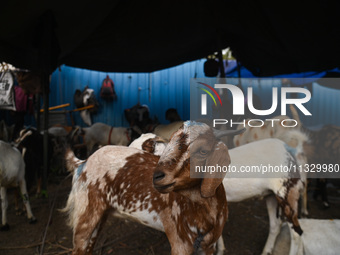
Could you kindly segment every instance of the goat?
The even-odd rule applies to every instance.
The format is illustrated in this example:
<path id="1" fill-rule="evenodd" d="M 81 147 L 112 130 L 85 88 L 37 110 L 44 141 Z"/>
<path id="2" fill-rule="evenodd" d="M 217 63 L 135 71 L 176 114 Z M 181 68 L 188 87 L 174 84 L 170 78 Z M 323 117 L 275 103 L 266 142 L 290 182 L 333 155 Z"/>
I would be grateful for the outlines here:
<path id="1" fill-rule="evenodd" d="M 58 172 L 58 174 L 64 174 L 65 172 L 64 162 L 64 157 L 65 149 L 69 146 L 73 147 L 74 143 L 73 143 L 71 135 L 73 128 L 74 127 L 58 125 L 57 126 L 53 126 L 48 129 L 48 131 L 49 137 L 53 145 L 53 154 L 51 158 L 51 165 L 53 165 Z"/>
<path id="2" fill-rule="evenodd" d="M 271 254 L 274 247 L 275 241 L 279 233 L 282 221 L 278 217 L 277 212 L 278 204 L 282 210 L 283 215 L 288 219 L 288 221 L 293 223 L 294 230 L 301 236 L 302 230 L 299 224 L 298 217 L 298 202 L 300 193 L 304 185 L 298 173 L 290 172 L 282 173 L 280 178 L 268 178 L 264 177 L 250 178 L 232 178 L 228 177 L 223 180 L 223 184 L 225 188 L 228 202 L 237 202 L 256 197 L 266 197 L 266 202 L 269 219 L 269 234 L 264 248 L 262 254 Z M 259 166 L 285 166 L 290 167 L 295 164 L 295 160 L 287 149 L 287 145 L 283 142 L 277 139 L 264 139 L 229 150 L 229 153 L 232 160 L 231 166 Z"/>
<path id="3" fill-rule="evenodd" d="M 75 92 L 74 97 L 74 102 L 77 108 L 81 108 L 85 106 L 93 105 L 93 108 L 84 110 L 80 111 L 80 115 L 84 122 L 89 126 L 93 125 L 92 124 L 90 113 L 95 113 L 98 111 L 99 105 L 98 101 L 96 99 L 93 89 L 89 89 L 87 85 L 82 92 L 78 88 Z"/>
<path id="4" fill-rule="evenodd" d="M 286 116 L 277 116 L 272 119 L 280 120 L 272 123 L 267 123 L 260 127 L 251 127 L 247 126 L 245 132 L 239 136 L 234 138 L 234 144 L 236 147 L 255 141 L 268 138 L 277 138 L 283 141 L 292 148 L 291 150 L 294 154 L 295 158 L 300 166 L 305 166 L 308 161 L 305 155 L 306 150 L 304 146 L 310 141 L 306 133 L 296 128 L 285 128 L 279 123 L 283 120 L 289 118 Z M 301 174 L 301 178 L 304 184 L 305 184 L 304 188 L 301 192 L 302 201 L 301 206 L 301 215 L 308 215 L 307 202 L 307 173 L 303 172 Z M 243 128 L 243 125 L 238 125 L 237 129 Z"/>
<path id="5" fill-rule="evenodd" d="M 9 230 L 9 226 L 7 222 L 7 209 L 8 205 L 7 192 L 7 188 L 13 187 L 17 187 L 19 185 L 25 207 L 26 207 L 27 216 L 29 220 L 29 223 L 36 223 L 36 218 L 34 217 L 30 206 L 29 199 L 26 187 L 25 176 L 25 164 L 21 154 L 18 150 L 6 142 L 0 141 L 0 185 L 1 189 L 2 211 L 2 225 L 0 229 L 2 231 Z"/>
<path id="6" fill-rule="evenodd" d="M 326 219 L 300 219 L 300 225 L 304 230 L 304 234 L 301 236 L 297 235 L 294 231 L 292 231 L 288 224 L 283 224 L 281 231 L 281 241 L 275 249 L 281 255 L 280 246 L 284 245 L 282 249 L 286 250 L 286 246 L 289 250 L 289 255 L 317 255 L 321 254 L 334 255 L 339 254 L 340 246 L 339 242 L 340 230 L 340 220 Z"/>
<path id="7" fill-rule="evenodd" d="M 281 207 L 284 214 L 290 222 L 293 222 L 294 228 L 297 233 L 302 234 L 297 217 L 297 205 L 300 191 L 303 187 L 303 181 L 296 176 L 292 176 L 293 173 L 288 173 L 278 178 L 248 178 L 235 178 L 227 175 L 223 182 L 228 202 L 239 202 L 247 199 L 266 196 L 266 201 L 269 218 L 269 234 L 262 254 L 271 254 L 274 247 L 275 241 L 279 233 L 282 221 L 277 215 L 278 204 Z M 251 166 L 260 167 L 260 165 L 283 166 L 289 166 L 294 163 L 294 159 L 283 142 L 277 139 L 265 139 L 229 150 L 229 154 L 232 161 L 230 167 Z M 161 150 L 165 146 L 151 138 L 141 136 L 136 144 L 136 148 L 144 150 L 145 144 L 155 143 L 151 147 L 158 148 L 157 153 L 162 154 Z M 221 238 L 218 244 L 218 249 L 222 254 L 224 248 L 223 239 Z"/>
<path id="8" fill-rule="evenodd" d="M 42 154 L 44 156 L 43 135 L 38 132 L 35 128 L 26 128 L 21 130 L 19 136 L 15 142 L 17 147 L 23 149 L 23 157 L 25 162 L 26 168 L 26 173 L 25 177 L 28 189 L 29 190 L 37 180 L 37 189 L 36 193 L 39 194 L 41 193 L 41 185 L 42 173 L 44 165 Z M 52 158 L 53 152 L 53 143 L 50 136 L 48 139 L 48 162 L 50 162 Z M 49 172 L 49 169 L 46 170 Z"/>
<path id="9" fill-rule="evenodd" d="M 120 145 L 127 146 L 135 139 L 141 134 L 133 128 L 118 127 L 114 127 L 98 122 L 87 128 L 82 128 L 81 133 L 84 134 L 84 138 L 87 148 L 88 157 L 92 153 L 95 145 L 103 146 L 106 145 Z"/>
<path id="10" fill-rule="evenodd" d="M 301 129 L 308 133 L 310 139 L 309 143 L 304 144 L 304 151 L 305 149 L 307 159 L 310 164 L 340 164 L 340 127 L 332 125 L 327 125 L 318 130 L 311 130 L 306 128 L 302 126 Z M 316 201 L 320 194 L 324 208 L 329 208 L 330 206 L 328 199 L 326 184 L 327 186 L 327 179 L 323 178 L 316 178 L 316 187 L 313 194 L 313 197 Z"/>
<path id="11" fill-rule="evenodd" d="M 129 146 L 130 147 L 135 148 L 146 151 L 155 155 L 160 156 L 163 152 L 168 142 L 152 133 L 146 133 L 148 134 L 143 134 L 137 139 L 132 142 Z"/>
<path id="12" fill-rule="evenodd" d="M 169 124 L 164 125 L 162 124 L 158 125 L 154 128 L 152 132 L 158 136 L 164 138 L 162 139 L 170 140 L 171 135 L 175 132 L 182 126 L 184 122 L 182 121 L 177 121 Z"/>
<path id="13" fill-rule="evenodd" d="M 227 203 L 224 189 L 222 183 L 223 175 L 216 178 L 190 178 L 190 161 L 194 164 L 210 164 L 217 163 L 228 166 L 230 162 L 227 147 L 217 139 L 221 134 L 215 137 L 213 131 L 206 125 L 196 125 L 188 121 L 173 136 L 161 157 L 133 148 L 117 146 L 106 146 L 98 150 L 86 161 L 77 160 L 70 150 L 66 155 L 68 169 L 74 170 L 72 189 L 64 210 L 69 212 L 69 223 L 73 230 L 73 255 L 84 254 L 91 254 L 100 229 L 111 210 L 117 216 L 131 218 L 141 223 L 166 233 L 172 249 L 171 255 L 180 255 L 191 254 L 199 247 L 207 254 L 213 254 L 216 242 L 222 233 L 223 227 L 227 218 Z M 238 131 L 228 131 L 221 135 L 234 135 Z M 191 151 L 191 159 L 188 152 L 189 147 Z"/>
<path id="14" fill-rule="evenodd" d="M 255 141 L 268 138 L 277 138 L 283 141 L 291 147 L 294 148 L 298 148 L 301 152 L 303 149 L 303 145 L 308 142 L 308 137 L 306 133 L 300 130 L 300 126 L 298 123 L 297 127 L 290 127 L 294 124 L 292 120 L 288 122 L 289 117 L 284 115 L 273 117 L 276 121 L 271 122 L 267 122 L 260 127 L 246 126 L 246 131 L 238 137 L 234 137 L 234 144 L 236 147 Z M 293 105 L 290 105 L 290 109 L 294 117 L 297 112 Z M 281 122 L 286 119 L 286 124 L 288 127 L 284 127 Z M 237 129 L 242 129 L 243 125 L 237 125 Z M 245 121 L 249 124 L 249 119 Z"/>
<path id="15" fill-rule="evenodd" d="M 340 127 L 333 125 L 326 125 L 321 128 L 322 129 L 314 130 L 309 129 L 302 125 L 299 125 L 298 128 L 302 131 L 308 134 L 310 141 L 304 144 L 305 155 L 309 164 L 340 164 Z M 324 208 L 328 208 L 330 207 L 327 196 L 327 188 L 326 190 L 327 179 L 323 178 L 318 178 L 313 196 L 315 200 L 321 195 Z M 291 108 L 292 114 L 294 119 L 301 123 L 298 113 L 294 107 Z"/>
<path id="16" fill-rule="evenodd" d="M 7 142 L 10 142 L 12 139 L 14 131 L 14 125 L 10 126 L 7 126 L 5 121 L 3 120 L 1 120 L 0 123 L 0 140 Z"/>
<path id="17" fill-rule="evenodd" d="M 167 120 L 171 123 L 178 121 L 181 121 L 182 120 L 177 111 L 175 108 L 170 108 L 166 111 L 165 116 L 166 120 Z"/>
<path id="18" fill-rule="evenodd" d="M 67 138 L 69 134 L 64 127 L 60 127 L 56 126 L 57 127 L 51 127 L 48 129 L 48 133 L 51 138 L 53 145 L 53 149 L 54 155 L 60 154 L 63 150 L 65 147 L 67 143 Z"/>
<path id="19" fill-rule="evenodd" d="M 140 105 L 140 103 L 137 103 L 137 104 L 130 108 L 124 110 L 124 114 L 126 119 L 131 127 L 135 127 L 136 126 L 144 133 L 152 131 L 152 128 L 154 123 L 150 117 L 149 116 L 149 107 L 146 105 Z"/>
<path id="20" fill-rule="evenodd" d="M 124 112 L 125 116 L 131 127 L 135 127 L 136 126 L 144 133 L 152 132 L 161 137 L 168 140 L 170 139 L 171 135 L 181 127 L 184 121 L 174 121 L 169 124 L 165 125 L 161 124 L 157 121 L 153 121 L 149 116 L 149 108 L 145 105 L 140 105 L 139 103 L 132 107 L 133 108 L 125 109 Z M 174 116 L 170 119 L 175 120 Z"/>

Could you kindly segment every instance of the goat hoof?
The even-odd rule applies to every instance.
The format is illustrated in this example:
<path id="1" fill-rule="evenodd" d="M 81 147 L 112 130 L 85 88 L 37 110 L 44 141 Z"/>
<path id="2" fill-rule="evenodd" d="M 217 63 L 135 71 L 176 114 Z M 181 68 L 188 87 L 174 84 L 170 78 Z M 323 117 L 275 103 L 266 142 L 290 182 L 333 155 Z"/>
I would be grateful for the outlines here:
<path id="1" fill-rule="evenodd" d="M 34 217 L 33 217 L 29 219 L 29 224 L 35 224 L 37 221 L 38 220 Z"/>
<path id="2" fill-rule="evenodd" d="M 10 228 L 8 224 L 6 222 L 6 224 L 1 226 L 0 229 L 0 231 L 9 231 Z"/>
<path id="3" fill-rule="evenodd" d="M 301 213 L 301 218 L 308 218 L 309 214 L 308 212 L 306 213 Z"/>

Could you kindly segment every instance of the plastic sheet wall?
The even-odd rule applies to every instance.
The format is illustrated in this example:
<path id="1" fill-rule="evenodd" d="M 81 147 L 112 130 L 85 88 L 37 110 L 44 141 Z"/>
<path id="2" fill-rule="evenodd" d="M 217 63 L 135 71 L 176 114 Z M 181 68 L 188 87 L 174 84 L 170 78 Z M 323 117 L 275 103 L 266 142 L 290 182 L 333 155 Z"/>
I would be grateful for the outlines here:
<path id="1" fill-rule="evenodd" d="M 50 106 L 60 105 L 66 103 L 71 103 L 67 110 L 75 109 L 73 101 L 73 96 L 76 89 L 82 90 L 86 85 L 93 89 L 100 104 L 99 112 L 92 117 L 93 123 L 100 122 L 115 126 L 128 126 L 124 116 L 124 109 L 132 107 L 138 102 L 148 105 L 150 110 L 150 115 L 152 118 L 157 117 L 160 123 L 168 123 L 165 119 L 165 111 L 169 108 L 176 108 L 182 119 L 187 120 L 190 116 L 189 102 L 190 96 L 190 78 L 204 78 L 203 65 L 205 60 L 198 60 L 175 67 L 151 73 L 108 73 L 75 68 L 64 66 L 54 72 L 52 76 L 51 83 Z M 320 86 L 314 82 L 312 99 L 306 106 L 314 116 L 306 117 L 300 115 L 305 126 L 315 126 L 327 124 L 331 124 L 340 125 L 340 90 L 332 89 Z M 243 83 L 243 87 L 248 86 L 254 87 L 254 92 L 260 96 L 264 109 L 268 109 L 271 105 L 271 86 L 281 87 L 281 78 L 271 80 L 264 79 L 250 84 Z M 118 101 L 108 102 L 100 98 L 99 94 L 102 82 L 108 74 L 115 84 L 115 89 L 118 97 Z M 74 112 L 73 116 L 77 125 L 85 126 L 80 117 L 79 112 Z M 237 78 L 228 78 L 227 80 L 232 81 L 237 83 Z M 281 113 L 277 110 L 276 115 Z"/>
<path id="2" fill-rule="evenodd" d="M 71 105 L 67 110 L 75 109 L 73 98 L 76 89 L 82 90 L 86 85 L 95 90 L 96 97 L 100 104 L 100 108 L 98 113 L 92 116 L 93 123 L 100 122 L 115 126 L 128 126 L 124 116 L 124 109 L 132 107 L 138 102 L 148 105 L 150 112 L 150 117 L 157 117 L 161 123 L 168 123 L 165 118 L 165 113 L 168 108 L 176 108 L 182 119 L 189 119 L 189 92 L 190 78 L 199 77 L 204 76 L 203 71 L 203 60 L 188 63 L 175 67 L 151 73 L 110 73 L 93 71 L 63 66 L 58 70 L 53 73 L 51 81 L 50 106 L 70 103 Z M 116 101 L 106 101 L 99 96 L 102 81 L 108 74 L 115 84 L 115 88 L 118 98 Z M 73 116 L 77 125 L 85 126 L 80 117 L 79 112 L 74 112 Z"/>

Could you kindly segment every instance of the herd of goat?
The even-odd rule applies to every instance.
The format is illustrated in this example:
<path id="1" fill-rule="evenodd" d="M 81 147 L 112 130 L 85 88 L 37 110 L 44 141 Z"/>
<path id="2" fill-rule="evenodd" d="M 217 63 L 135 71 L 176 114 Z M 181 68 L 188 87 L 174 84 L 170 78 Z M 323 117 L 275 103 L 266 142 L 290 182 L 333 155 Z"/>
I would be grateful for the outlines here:
<path id="1" fill-rule="evenodd" d="M 284 219 L 289 223 L 291 236 L 290 254 L 337 254 L 340 246 L 336 239 L 340 236 L 340 220 L 332 220 L 298 219 L 299 203 L 301 203 L 301 215 L 308 215 L 307 204 L 307 173 L 284 172 L 277 178 L 231 178 L 224 174 L 217 175 L 205 173 L 199 178 L 190 178 L 190 166 L 216 164 L 227 166 L 247 165 L 252 166 L 268 165 L 279 166 L 303 165 L 309 163 L 340 164 L 340 127 L 328 125 L 317 131 L 312 131 L 301 125 L 287 131 L 278 123 L 274 128 L 267 126 L 256 128 L 239 126 L 236 130 L 221 130 L 213 129 L 203 122 L 181 121 L 175 109 L 169 109 L 166 114 L 169 125 L 160 125 L 149 118 L 148 108 L 139 104 L 123 112 L 131 127 L 112 127 L 103 123 L 96 123 L 87 128 L 55 126 L 49 129 L 49 161 L 58 156 L 64 158 L 66 167 L 73 175 L 72 188 L 64 211 L 69 215 L 69 224 L 73 230 L 73 255 L 92 254 L 99 233 L 109 214 L 124 218 L 132 219 L 158 230 L 165 232 L 171 246 L 171 254 L 223 254 L 225 249 L 222 236 L 223 227 L 228 217 L 227 202 L 237 202 L 252 198 L 260 198 L 265 197 L 269 219 L 269 233 L 262 254 L 272 254 L 278 236 Z M 2 230 L 9 230 L 6 215 L 7 201 L 6 188 L 19 185 L 30 224 L 36 221 L 31 210 L 27 191 L 36 183 L 38 194 L 43 166 L 43 136 L 33 128 L 24 128 L 11 145 L 11 131 L 2 120 L 0 125 L 0 177 L 2 208 Z M 315 196 L 321 195 L 325 207 L 329 207 L 325 180 L 318 178 L 318 192 Z M 291 107 L 293 118 L 301 123 L 295 108 Z M 287 118 L 287 116 L 277 116 L 276 119 Z"/>

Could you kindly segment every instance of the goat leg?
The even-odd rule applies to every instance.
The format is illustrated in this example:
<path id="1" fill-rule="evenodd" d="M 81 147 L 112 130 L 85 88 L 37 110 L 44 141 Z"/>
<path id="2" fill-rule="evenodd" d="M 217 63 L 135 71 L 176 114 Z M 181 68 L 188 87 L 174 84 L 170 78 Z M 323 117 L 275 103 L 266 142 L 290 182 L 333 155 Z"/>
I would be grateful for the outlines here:
<path id="1" fill-rule="evenodd" d="M 223 236 L 221 235 L 217 242 L 217 250 L 216 255 L 223 255 L 224 253 L 225 247 L 223 239 Z"/>
<path id="2" fill-rule="evenodd" d="M 278 236 L 280 231 L 282 222 L 280 218 L 281 217 L 277 217 L 277 209 L 278 203 L 275 197 L 276 196 L 271 195 L 266 198 L 266 202 L 269 219 L 269 233 L 265 246 L 263 250 L 262 255 L 265 255 L 272 254 L 277 236 Z"/>
<path id="3" fill-rule="evenodd" d="M 84 211 L 77 220 L 77 223 L 74 229 L 73 240 L 73 245 L 74 249 L 73 250 L 72 255 L 88 255 L 92 254 L 95 243 L 99 233 L 107 218 L 107 213 L 106 206 L 102 204 L 93 205 L 89 204 Z M 89 215 L 91 215 L 91 221 L 88 220 Z M 81 207 L 81 206 L 82 205 L 75 205 Z"/>
<path id="4" fill-rule="evenodd" d="M 32 212 L 31 207 L 29 202 L 29 198 L 27 192 L 26 184 L 25 180 L 21 180 L 19 183 L 20 190 L 22 195 L 24 205 L 25 205 L 26 210 L 28 219 L 30 224 L 36 223 L 36 221 L 37 221 Z"/>
<path id="5" fill-rule="evenodd" d="M 2 226 L 0 227 L 0 231 L 8 231 L 9 229 L 9 225 L 7 223 L 7 211 L 8 205 L 7 192 L 6 188 L 2 187 L 1 188 L 1 194 L 2 216 Z"/>

